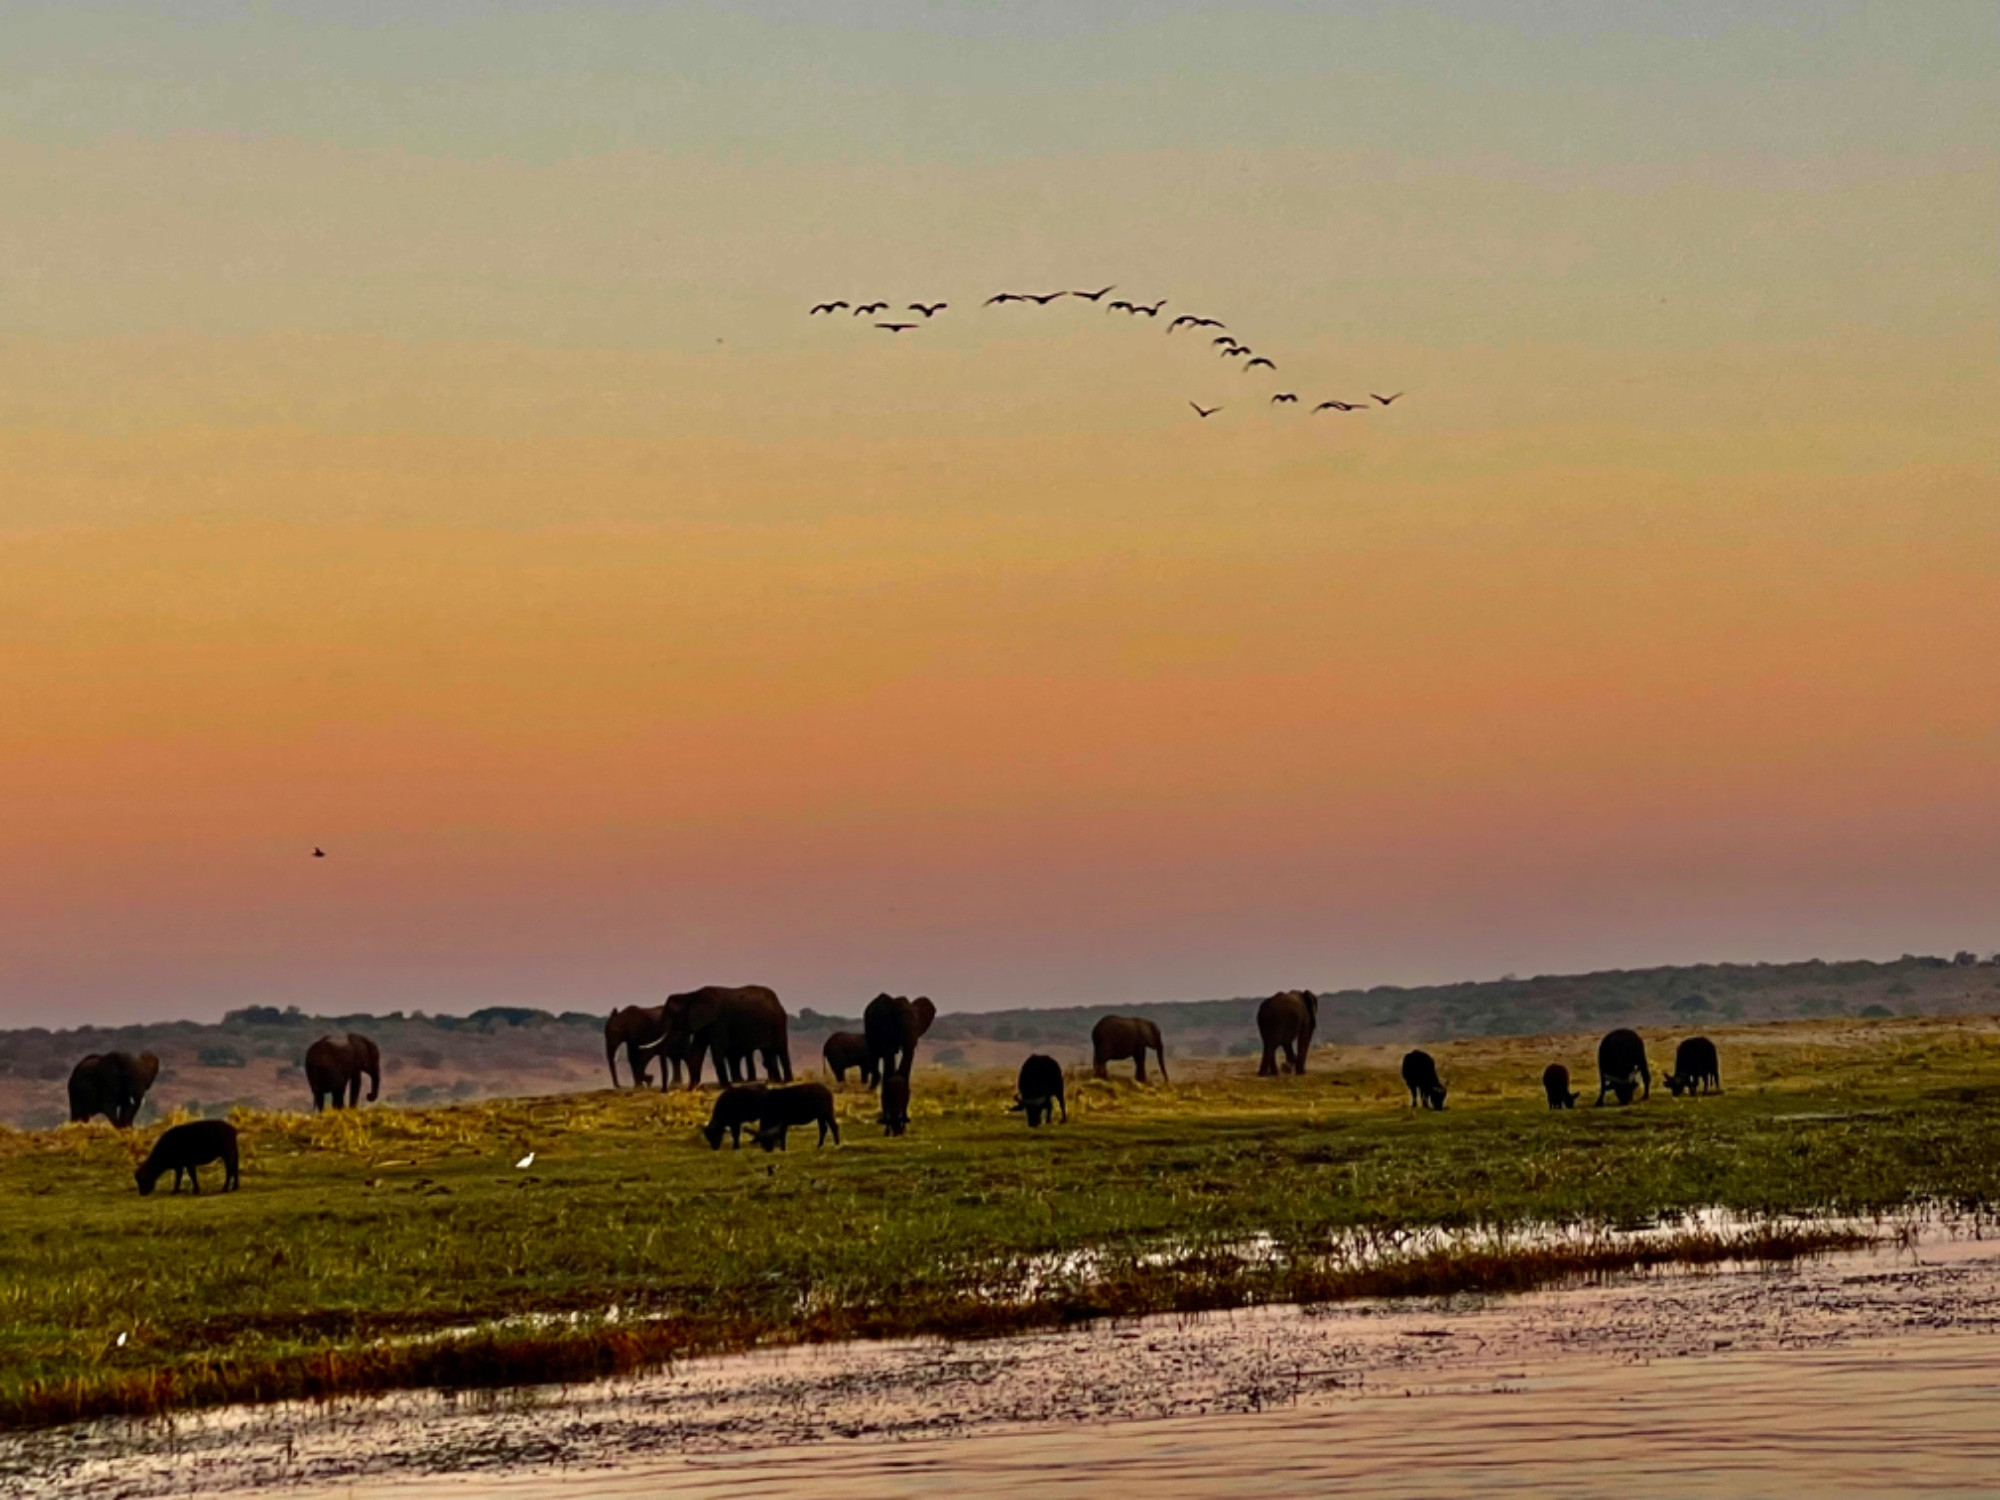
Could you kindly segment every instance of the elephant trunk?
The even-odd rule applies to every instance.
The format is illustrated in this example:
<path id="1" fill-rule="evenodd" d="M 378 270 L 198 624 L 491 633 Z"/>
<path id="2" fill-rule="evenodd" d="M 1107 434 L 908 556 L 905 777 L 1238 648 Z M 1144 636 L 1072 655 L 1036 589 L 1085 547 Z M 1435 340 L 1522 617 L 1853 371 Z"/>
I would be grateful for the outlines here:
<path id="1" fill-rule="evenodd" d="M 377 1101 L 379 1095 L 380 1075 L 379 1064 L 371 1064 L 366 1069 L 370 1085 L 367 1099 L 371 1102 Z"/>

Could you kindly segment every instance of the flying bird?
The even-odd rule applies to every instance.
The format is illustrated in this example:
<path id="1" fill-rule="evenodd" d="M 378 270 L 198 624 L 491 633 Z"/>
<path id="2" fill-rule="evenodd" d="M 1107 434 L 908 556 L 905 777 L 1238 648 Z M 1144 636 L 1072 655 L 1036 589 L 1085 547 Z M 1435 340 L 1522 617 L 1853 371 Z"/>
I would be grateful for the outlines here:
<path id="1" fill-rule="evenodd" d="M 1266 357 L 1257 357 L 1248 361 L 1244 367 L 1246 373 L 1251 369 L 1261 366 L 1275 371 L 1275 363 Z"/>
<path id="2" fill-rule="evenodd" d="M 1232 346 L 1238 343 L 1232 336 L 1226 333 L 1211 340 L 1212 347 Z"/>
<path id="3" fill-rule="evenodd" d="M 984 305 L 989 306 L 1000 303 L 1023 301 L 1028 299 L 1022 295 L 1006 292 L 1002 292 L 989 297 Z"/>
<path id="4" fill-rule="evenodd" d="M 1331 400 L 1321 403 L 1313 409 L 1315 413 L 1330 409 L 1345 413 L 1357 411 L 1364 411 L 1368 409 L 1364 404 L 1351 404 L 1335 400 Z"/>
<path id="5" fill-rule="evenodd" d="M 1253 351 L 1249 345 L 1234 344 L 1220 351 L 1222 357 L 1233 358 L 1251 354 Z"/>
<path id="6" fill-rule="evenodd" d="M 316 846 L 312 852 L 312 857 L 317 858 L 322 858 L 326 857 L 323 849 Z"/>
<path id="7" fill-rule="evenodd" d="M 1026 294 L 1021 300 L 1034 301 L 1038 306 L 1043 306 L 1068 294 L 1063 290 L 1047 294 Z"/>
<path id="8" fill-rule="evenodd" d="M 1156 317 L 1159 311 L 1166 303 L 1167 299 L 1162 298 L 1150 305 L 1136 304 L 1131 308 L 1134 313 L 1142 313 L 1150 317 Z"/>
<path id="9" fill-rule="evenodd" d="M 871 315 L 885 311 L 889 305 L 884 301 L 879 301 L 866 304 L 858 305 L 852 309 L 852 316 Z"/>
<path id="10" fill-rule="evenodd" d="M 809 315 L 816 315 L 824 313 L 830 314 L 834 311 L 848 308 L 850 304 L 844 301 L 831 301 L 814 305 L 809 311 Z"/>
<path id="11" fill-rule="evenodd" d="M 1270 399 L 1271 403 L 1287 403 L 1296 404 L 1299 398 L 1295 393 L 1281 392 L 1273 395 Z"/>
<path id="12" fill-rule="evenodd" d="M 1132 313 L 1138 311 L 1132 302 L 1122 299 L 1111 301 L 1106 310 L 1122 310 Z"/>
<path id="13" fill-rule="evenodd" d="M 1219 320 L 1191 315 L 1181 315 L 1171 322 L 1168 330 L 1169 334 L 1182 326 L 1220 328 L 1226 327 Z"/>
<path id="14" fill-rule="evenodd" d="M 1211 416 L 1221 409 L 1219 406 L 1214 408 L 1204 408 L 1191 400 L 1188 404 L 1195 410 L 1200 418 L 1205 419 Z"/>
<path id="15" fill-rule="evenodd" d="M 1095 303 L 1116 287 L 1112 284 L 1093 292 L 1077 291 L 1072 291 L 1067 295 Z"/>
<path id="16" fill-rule="evenodd" d="M 944 302 L 933 304 L 909 304 L 908 310 L 919 312 L 928 320 L 938 312 L 948 307 L 948 303 Z"/>
<path id="17" fill-rule="evenodd" d="M 875 323 L 876 328 L 895 333 L 912 330 L 921 325 L 906 323 Z"/>
<path id="18" fill-rule="evenodd" d="M 1402 396 L 1405 392 L 1398 392 L 1388 396 L 1384 396 L 1370 392 L 1373 399 L 1385 408 Z"/>
<path id="19" fill-rule="evenodd" d="M 518 1170 L 525 1170 L 532 1166 L 535 1159 L 536 1153 L 532 1150 L 514 1164 Z"/>

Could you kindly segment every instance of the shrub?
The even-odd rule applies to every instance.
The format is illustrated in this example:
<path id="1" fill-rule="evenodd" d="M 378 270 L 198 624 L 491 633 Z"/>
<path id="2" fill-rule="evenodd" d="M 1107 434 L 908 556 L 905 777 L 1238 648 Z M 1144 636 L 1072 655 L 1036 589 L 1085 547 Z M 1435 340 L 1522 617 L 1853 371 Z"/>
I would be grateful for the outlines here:
<path id="1" fill-rule="evenodd" d="M 233 1046 L 225 1043 L 201 1048 L 197 1054 L 197 1060 L 200 1065 L 213 1068 L 244 1068 L 247 1064 L 244 1055 Z"/>

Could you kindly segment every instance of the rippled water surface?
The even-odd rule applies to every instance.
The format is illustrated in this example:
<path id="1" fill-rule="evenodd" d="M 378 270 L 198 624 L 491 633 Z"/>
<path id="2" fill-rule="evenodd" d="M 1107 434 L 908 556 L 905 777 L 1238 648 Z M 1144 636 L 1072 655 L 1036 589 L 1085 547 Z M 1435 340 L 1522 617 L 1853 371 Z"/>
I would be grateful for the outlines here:
<path id="1" fill-rule="evenodd" d="M 1987 1224 L 1931 1222 L 1916 1243 L 1788 1266 L 1650 1275 L 1515 1297 L 1272 1309 L 959 1344 L 925 1341 L 787 1350 L 691 1362 L 668 1373 L 585 1388 L 470 1401 L 419 1393 L 385 1400 L 219 1412 L 173 1424 L 101 1423 L 0 1443 L 0 1493 L 47 1495 L 397 1496 L 618 1497 L 1099 1495 L 1142 1484 L 1160 1496 L 1395 1495 L 2000 1495 L 2000 1247 Z"/>

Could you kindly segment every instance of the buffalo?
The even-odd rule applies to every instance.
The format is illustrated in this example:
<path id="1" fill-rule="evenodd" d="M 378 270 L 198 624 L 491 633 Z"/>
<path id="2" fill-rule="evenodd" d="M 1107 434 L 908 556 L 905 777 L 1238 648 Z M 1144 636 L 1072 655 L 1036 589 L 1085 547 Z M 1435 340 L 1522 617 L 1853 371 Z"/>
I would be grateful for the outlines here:
<path id="1" fill-rule="evenodd" d="M 1644 1086 L 1644 1098 L 1650 1098 L 1650 1072 L 1642 1040 L 1636 1032 L 1628 1028 L 1618 1028 L 1608 1033 L 1599 1044 L 1597 1059 L 1600 1076 L 1600 1092 L 1596 1102 L 1601 1108 L 1606 1092 L 1615 1092 L 1621 1105 L 1629 1105 L 1640 1080 Z"/>
<path id="2" fill-rule="evenodd" d="M 1403 1080 L 1410 1091 L 1412 1108 L 1425 1107 L 1440 1111 L 1444 1109 L 1447 1089 L 1438 1074 L 1434 1059 L 1424 1050 L 1412 1050 L 1402 1059 L 1401 1072 Z"/>
<path id="3" fill-rule="evenodd" d="M 159 1178 L 170 1169 L 174 1174 L 174 1193 L 179 1193 L 184 1172 L 197 1196 L 200 1192 L 197 1167 L 220 1161 L 224 1169 L 223 1192 L 240 1188 L 237 1132 L 234 1126 L 223 1120 L 201 1120 L 176 1125 L 164 1131 L 134 1175 L 140 1194 L 151 1195 Z"/>
<path id="4" fill-rule="evenodd" d="M 1573 1109 L 1579 1097 L 1579 1093 L 1569 1090 L 1570 1076 L 1565 1065 L 1552 1062 L 1541 1075 L 1550 1110 Z"/>
<path id="5" fill-rule="evenodd" d="M 1063 1123 L 1067 1123 L 1064 1073 L 1060 1063 L 1046 1054 L 1032 1054 L 1023 1062 L 1017 1078 L 1017 1097 L 1009 1112 L 1024 1112 L 1031 1127 L 1038 1127 L 1046 1119 L 1052 1119 L 1059 1109 Z"/>
<path id="6" fill-rule="evenodd" d="M 1712 1090 L 1720 1093 L 1719 1062 L 1714 1042 L 1705 1037 L 1693 1037 L 1681 1041 L 1676 1050 L 1674 1069 L 1664 1080 L 1675 1098 L 1685 1092 L 1691 1095 Z"/>
<path id="7" fill-rule="evenodd" d="M 734 1147 L 740 1149 L 742 1127 L 760 1123 L 767 1090 L 763 1084 L 726 1085 L 715 1101 L 709 1123 L 701 1130 L 713 1149 L 718 1151 L 724 1134 L 730 1135 Z"/>
<path id="8" fill-rule="evenodd" d="M 908 1127 L 910 1089 L 909 1080 L 899 1074 L 890 1074 L 883 1079 L 881 1087 L 881 1110 L 878 1122 L 883 1126 L 887 1135 L 902 1136 Z"/>
<path id="9" fill-rule="evenodd" d="M 822 1083 L 800 1083 L 765 1090 L 756 1141 L 766 1150 L 786 1149 L 788 1129 L 817 1123 L 819 1145 L 823 1146 L 830 1132 L 836 1145 L 841 1143 L 832 1092 Z"/>

